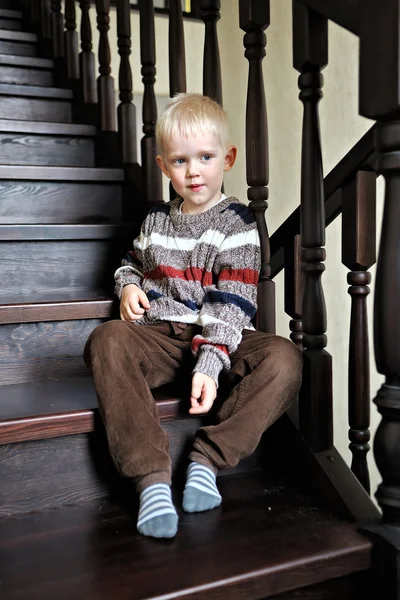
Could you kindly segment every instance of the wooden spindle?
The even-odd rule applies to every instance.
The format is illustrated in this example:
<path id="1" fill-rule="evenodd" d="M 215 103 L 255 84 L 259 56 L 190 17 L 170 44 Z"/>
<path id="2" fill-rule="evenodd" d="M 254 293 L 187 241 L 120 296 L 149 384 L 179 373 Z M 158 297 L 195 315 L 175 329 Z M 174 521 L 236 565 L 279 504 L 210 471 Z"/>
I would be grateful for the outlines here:
<path id="1" fill-rule="evenodd" d="M 352 301 L 350 331 L 348 377 L 349 412 L 349 447 L 353 456 L 351 469 L 369 494 L 370 488 L 367 454 L 369 450 L 370 400 L 370 386 L 368 324 L 366 299 L 370 291 L 369 286 L 371 276 L 368 270 L 375 262 L 376 208 L 376 172 L 360 171 L 346 186 L 342 191 L 342 262 L 351 271 L 346 279 L 350 285 L 349 291 Z"/>
<path id="2" fill-rule="evenodd" d="M 303 351 L 302 337 L 303 338 L 301 313 L 302 309 L 303 293 L 303 275 L 301 261 L 301 242 L 300 235 L 295 235 L 285 247 L 285 269 L 284 273 L 285 281 L 284 285 L 285 291 L 285 312 L 291 316 L 291 320 L 289 324 L 291 333 L 289 338 Z"/>
<path id="3" fill-rule="evenodd" d="M 97 27 L 100 35 L 98 52 L 99 68 L 99 76 L 97 80 L 99 105 L 99 127 L 101 132 L 116 132 L 116 126 L 114 80 L 111 74 L 111 56 L 108 35 L 110 19 L 109 15 L 110 11 L 110 0 L 96 0 L 97 22 Z"/>
<path id="4" fill-rule="evenodd" d="M 245 55 L 249 62 L 249 69 L 246 112 L 246 175 L 248 190 L 249 207 L 252 211 L 257 222 L 260 237 L 261 249 L 261 267 L 258 291 L 259 296 L 258 300 L 257 327 L 260 331 L 275 333 L 275 290 L 274 283 L 271 279 L 269 237 L 265 219 L 265 212 L 267 208 L 269 174 L 268 133 L 266 103 L 262 67 L 262 61 L 265 55 L 266 37 L 264 31 L 270 24 L 270 13 L 269 0 L 239 0 L 240 28 L 245 31 L 244 39 Z"/>
<path id="5" fill-rule="evenodd" d="M 132 75 L 129 58 L 131 53 L 131 35 L 130 12 L 130 4 L 129 0 L 117 0 L 117 23 L 118 49 L 120 56 L 119 83 L 119 93 L 120 103 L 118 107 L 118 128 L 122 160 L 124 164 L 137 163 L 136 136 L 136 111 L 135 107 L 132 103 L 133 98 L 132 87 Z"/>
<path id="6" fill-rule="evenodd" d="M 64 57 L 64 40 L 63 36 L 64 32 L 64 19 L 63 15 L 61 11 L 61 0 L 51 0 L 51 25 L 52 47 L 53 55 L 55 60 L 58 61 L 62 60 Z"/>
<path id="7" fill-rule="evenodd" d="M 143 131 L 144 135 L 141 141 L 141 149 L 143 184 L 143 192 L 147 203 L 151 204 L 159 202 L 162 198 L 162 185 L 161 172 L 156 163 L 156 156 L 157 152 L 155 136 L 155 126 L 157 118 L 157 109 L 154 88 L 156 71 L 154 12 L 153 0 L 139 0 L 140 18 L 140 42 L 142 70 L 141 68 L 142 80 L 144 85 L 143 108 Z"/>
<path id="8" fill-rule="evenodd" d="M 50 0 L 40 0 L 39 13 L 40 11 L 40 39 L 39 43 L 40 47 L 40 54 L 44 56 L 49 56 L 51 53 L 52 44 L 51 39 L 52 39 L 51 30 L 51 17 Z"/>
<path id="9" fill-rule="evenodd" d="M 318 103 L 322 96 L 323 77 L 320 71 L 327 63 L 328 42 L 327 33 L 327 20 L 323 18 L 300 2 L 293 0 L 293 50 L 294 66 L 300 73 L 298 81 L 300 92 L 299 97 L 304 106 L 302 144 L 301 187 L 301 228 L 302 256 L 304 275 L 304 289 L 302 315 L 303 321 L 303 337 L 304 353 L 303 382 L 300 398 L 299 410 L 301 431 L 314 451 L 324 451 L 332 445 L 333 431 L 332 404 L 332 359 L 325 349 L 327 342 L 326 333 L 326 315 L 325 302 L 321 279 L 324 270 L 325 250 L 325 215 L 323 177 L 318 110 Z"/>
<path id="10" fill-rule="evenodd" d="M 217 23 L 220 18 L 220 12 L 221 4 L 220 0 L 200 0 L 201 18 L 205 25 L 204 51 L 203 66 L 203 94 L 212 98 L 221 105 L 223 104 L 222 93 L 222 86 L 220 58 L 217 29 Z M 250 4 L 255 4 L 251 1 Z"/>
<path id="11" fill-rule="evenodd" d="M 98 99 L 97 92 L 95 68 L 95 57 L 92 51 L 92 34 L 90 16 L 90 0 L 80 0 L 81 18 L 81 25 L 80 29 L 81 41 L 81 51 L 79 57 L 80 69 L 82 85 L 82 93 L 84 106 L 95 105 Z"/>
<path id="12" fill-rule="evenodd" d="M 180 92 L 186 92 L 186 75 L 185 52 L 184 33 L 183 22 L 182 5 L 181 0 L 170 0 L 169 7 L 169 80 L 170 98 Z"/>
<path id="13" fill-rule="evenodd" d="M 76 30 L 76 21 L 75 0 L 65 0 L 65 22 L 66 30 L 64 33 L 64 42 L 66 62 L 67 79 L 78 82 L 80 76 L 79 69 L 78 40 L 78 34 Z"/>

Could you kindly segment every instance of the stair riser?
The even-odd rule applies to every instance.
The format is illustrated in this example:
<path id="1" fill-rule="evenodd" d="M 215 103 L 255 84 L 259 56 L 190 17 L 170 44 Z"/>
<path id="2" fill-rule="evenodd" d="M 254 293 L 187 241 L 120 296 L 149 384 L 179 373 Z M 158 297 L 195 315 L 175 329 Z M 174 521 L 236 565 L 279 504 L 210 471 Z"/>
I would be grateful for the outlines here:
<path id="1" fill-rule="evenodd" d="M 27 120 L 34 121 L 57 122 L 71 122 L 71 105 L 70 101 L 56 100 L 47 100 L 32 98 L 13 97 L 0 95 L 0 119 Z"/>
<path id="2" fill-rule="evenodd" d="M 128 249 L 127 243 L 123 251 L 120 243 L 111 239 L 103 240 L 84 240 L 20 241 L 0 242 L 0 278 L 2 282 L 0 293 L 0 303 L 2 295 L 19 293 L 22 303 L 25 295 L 35 292 L 78 291 L 83 292 L 88 291 L 103 290 L 112 286 L 114 270 L 120 265 L 121 259 Z"/>
<path id="3" fill-rule="evenodd" d="M 37 86 L 53 86 L 53 76 L 51 71 L 38 69 L 17 67 L 0 65 L 0 81 L 4 84 L 30 85 Z"/>
<path id="4" fill-rule="evenodd" d="M 4 30 L 17 31 L 21 31 L 22 29 L 22 22 L 19 20 L 15 19 L 0 18 L 0 29 Z"/>
<path id="5" fill-rule="evenodd" d="M 0 156 L 1 164 L 13 164 L 39 166 L 65 166 L 94 167 L 94 144 L 92 140 L 87 138 L 68 137 L 64 136 L 57 137 L 41 135 L 8 133 L 0 133 Z"/>
<path id="6" fill-rule="evenodd" d="M 19 42 L 15 42 L 4 40 L 0 40 L 0 54 L 12 55 L 17 56 L 36 56 L 37 53 L 35 45 L 27 43 Z M 1 25 L 3 20 L 0 18 L 0 28 L 2 28 Z M 18 21 L 14 23 L 18 25 Z M 8 22 L 13 23 L 12 20 Z M 11 27 L 7 28 L 11 30 Z"/>
<path id="7" fill-rule="evenodd" d="M 68 504 L 80 503 L 108 496 L 111 489 L 114 494 L 123 495 L 128 505 L 134 505 L 134 491 L 130 482 L 121 478 L 116 471 L 110 458 L 103 428 L 98 422 L 97 431 L 90 433 L 0 446 L 0 479 L 2 483 L 0 490 L 0 517 L 8 515 L 58 507 Z M 197 417 L 162 423 L 168 433 L 174 474 L 182 473 L 186 463 L 185 459 L 195 432 L 202 423 Z"/>
<path id="8" fill-rule="evenodd" d="M 46 224 L 59 223 L 72 224 L 105 223 L 120 222 L 122 215 L 122 188 L 121 184 L 70 183 L 31 181 L 4 181 L 0 182 L 0 224 L 32 224 L 39 223 Z"/>
<path id="9" fill-rule="evenodd" d="M 77 320 L 0 325 L 0 385 L 6 385 L 70 377 L 78 377 L 87 375 L 87 371 L 82 357 L 85 344 L 91 332 L 95 327 L 104 321 L 100 319 Z"/>

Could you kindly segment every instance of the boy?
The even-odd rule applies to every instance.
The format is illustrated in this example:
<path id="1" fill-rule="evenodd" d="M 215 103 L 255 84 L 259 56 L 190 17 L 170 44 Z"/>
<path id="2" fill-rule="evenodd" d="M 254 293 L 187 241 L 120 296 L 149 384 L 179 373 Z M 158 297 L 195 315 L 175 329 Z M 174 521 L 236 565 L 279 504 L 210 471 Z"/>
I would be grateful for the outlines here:
<path id="1" fill-rule="evenodd" d="M 222 502 L 215 480 L 219 469 L 233 466 L 254 451 L 263 432 L 287 409 L 298 393 L 301 376 L 301 353 L 293 343 L 276 336 L 254 331 L 251 322 L 256 310 L 257 286 L 260 263 L 260 249 L 256 223 L 249 209 L 234 198 L 226 198 L 221 192 L 223 173 L 230 170 L 236 159 L 236 147 L 230 144 L 226 115 L 220 106 L 209 98 L 196 94 L 180 94 L 172 99 L 157 123 L 156 134 L 159 151 L 157 162 L 164 174 L 171 179 L 177 199 L 151 209 L 134 244 L 134 251 L 129 253 L 115 274 L 116 292 L 120 299 L 120 321 L 107 322 L 93 330 L 85 349 L 85 360 L 92 372 L 111 453 L 118 469 L 125 476 L 132 478 L 140 495 L 140 504 L 137 528 L 141 534 L 154 537 L 173 537 L 177 531 L 178 516 L 171 499 L 171 469 L 167 437 L 160 425 L 151 390 L 191 373 L 190 414 L 205 414 L 210 410 L 216 397 L 220 373 L 224 370 L 231 391 L 218 412 L 217 425 L 199 428 L 192 448 L 182 508 L 189 513 L 213 509 Z"/>

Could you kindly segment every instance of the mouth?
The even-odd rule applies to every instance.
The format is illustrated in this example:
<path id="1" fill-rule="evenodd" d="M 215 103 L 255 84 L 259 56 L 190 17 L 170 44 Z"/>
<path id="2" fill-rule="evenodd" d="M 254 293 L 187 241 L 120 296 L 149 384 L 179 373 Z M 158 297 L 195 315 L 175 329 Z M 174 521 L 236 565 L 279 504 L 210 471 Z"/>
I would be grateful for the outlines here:
<path id="1" fill-rule="evenodd" d="M 203 184 L 193 184 L 188 186 L 191 191 L 196 192 L 200 191 L 203 187 Z"/>

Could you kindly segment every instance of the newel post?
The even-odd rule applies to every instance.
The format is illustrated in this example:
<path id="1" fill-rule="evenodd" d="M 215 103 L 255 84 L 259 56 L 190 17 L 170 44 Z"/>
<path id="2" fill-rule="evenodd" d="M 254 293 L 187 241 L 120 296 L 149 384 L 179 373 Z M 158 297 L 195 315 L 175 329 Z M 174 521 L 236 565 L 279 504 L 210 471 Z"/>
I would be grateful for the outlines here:
<path id="1" fill-rule="evenodd" d="M 382 417 L 374 442 L 374 454 L 382 480 L 375 495 L 383 513 L 382 524 L 368 529 L 372 534 L 376 545 L 376 568 L 379 575 L 380 590 L 384 592 L 385 600 L 398 600 L 400 593 L 400 353 L 400 127 L 400 58 L 398 49 L 400 36 L 400 0 L 363 0 L 360 5 L 360 115 L 378 121 L 376 136 L 376 149 L 378 154 L 377 171 L 385 177 L 384 211 L 376 277 L 374 308 L 374 335 L 375 357 L 378 371 L 386 377 L 374 400 Z"/>

